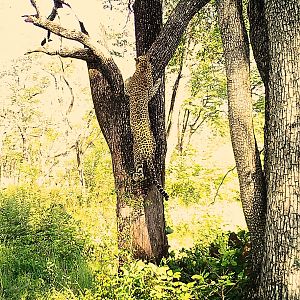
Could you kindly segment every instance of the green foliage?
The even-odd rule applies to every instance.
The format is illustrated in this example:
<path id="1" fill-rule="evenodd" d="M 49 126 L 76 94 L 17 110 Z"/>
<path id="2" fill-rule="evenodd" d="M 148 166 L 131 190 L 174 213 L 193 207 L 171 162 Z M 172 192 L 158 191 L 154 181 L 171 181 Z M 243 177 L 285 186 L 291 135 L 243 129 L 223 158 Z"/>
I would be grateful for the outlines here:
<path id="1" fill-rule="evenodd" d="M 62 284 L 71 288 L 83 289 L 91 286 L 92 281 L 92 277 L 88 266 L 84 259 L 84 249 L 87 238 L 80 229 L 78 224 L 64 208 L 62 205 L 53 204 L 48 207 L 42 207 L 37 199 L 30 199 L 34 202 L 27 202 L 20 192 L 15 198 L 7 197 L 0 198 L 0 277 L 1 275 L 0 294 L 5 299 L 35 299 L 37 294 L 52 287 L 59 289 Z"/>
<path id="2" fill-rule="evenodd" d="M 218 221 L 212 216 L 202 216 L 200 220 L 191 220 L 176 227 L 171 236 L 180 240 L 183 235 L 192 235 L 188 225 L 194 232 L 194 240 L 198 242 L 193 248 L 170 252 L 170 257 L 162 262 L 161 267 L 140 261 L 130 261 L 120 268 L 122 273 L 118 274 L 118 254 L 116 242 L 116 233 L 112 230 L 116 223 L 114 205 L 110 203 L 98 205 L 98 200 L 90 198 L 89 202 L 79 201 L 80 192 L 56 188 L 44 190 L 37 187 L 20 186 L 16 188 L 10 188 L 0 192 L 0 300 L 29 299 L 55 300 L 72 299 L 94 300 L 107 299 L 217 299 L 222 295 L 227 299 L 238 299 L 246 280 L 243 250 L 248 237 L 244 232 L 238 233 L 237 238 L 230 238 L 228 234 L 222 234 Z"/>
<path id="3" fill-rule="evenodd" d="M 196 150 L 189 147 L 181 154 L 176 151 L 173 154 L 167 170 L 167 186 L 166 188 L 169 192 L 171 198 L 179 198 L 183 203 L 188 204 L 194 203 L 205 204 L 212 203 L 216 192 L 216 189 L 224 175 L 224 171 L 216 167 L 205 167 L 200 164 L 195 162 L 198 154 Z M 228 200 L 228 201 L 236 199 L 232 196 L 236 194 L 236 189 L 231 187 L 227 187 L 227 191 L 225 195 L 219 195 L 219 198 Z M 227 182 L 234 180 L 237 176 L 234 174 L 230 174 L 227 178 Z"/>
<path id="4" fill-rule="evenodd" d="M 227 125 L 225 107 L 227 98 L 226 85 L 226 78 L 223 57 L 223 52 L 221 38 L 217 22 L 217 14 L 213 4 L 207 4 L 191 21 L 187 30 L 183 36 L 175 54 L 171 60 L 168 69 L 169 73 L 177 73 L 182 77 L 188 77 L 189 92 L 185 89 L 186 96 L 180 95 L 180 98 L 184 97 L 178 116 L 178 149 L 180 152 L 193 142 L 191 137 L 208 127 L 212 128 L 219 134 L 224 135 L 227 129 Z M 172 7 L 172 1 L 167 1 L 167 7 Z M 171 122 L 169 118 L 169 127 Z"/>
<path id="5" fill-rule="evenodd" d="M 86 290 L 77 297 L 76 297 L 72 291 L 66 289 L 62 292 L 53 291 L 47 297 L 43 297 L 43 299 L 116 299 L 138 299 L 142 300 L 151 299 L 188 299 L 241 299 L 243 293 L 243 289 L 247 283 L 247 277 L 244 272 L 246 265 L 243 249 L 248 240 L 248 236 L 243 231 L 235 235 L 234 243 L 230 238 L 233 233 L 221 235 L 211 246 L 210 251 L 198 244 L 193 249 L 187 250 L 183 249 L 177 253 L 171 252 L 170 257 L 163 262 L 161 266 L 157 266 L 153 264 L 140 261 L 133 261 L 121 267 L 121 274 L 113 273 L 109 274 L 97 273 L 96 277 L 96 286 L 95 290 Z"/>
<path id="6" fill-rule="evenodd" d="M 226 79 L 223 58 L 223 53 L 221 37 L 217 22 L 217 14 L 214 6 L 211 4 L 205 7 L 192 21 L 190 25 L 190 33 L 192 37 L 192 42 L 196 51 L 194 51 L 197 62 L 191 69 L 191 77 L 190 81 L 191 89 L 191 98 L 185 101 L 184 106 L 188 105 L 188 107 L 192 106 L 195 107 L 191 111 L 195 117 L 199 116 L 211 125 L 218 128 L 220 124 L 218 122 L 223 115 L 224 105 L 227 97 L 226 86 Z"/>
<path id="7" fill-rule="evenodd" d="M 194 282 L 193 288 L 195 299 L 241 299 L 243 294 L 243 289 L 247 283 L 247 277 L 245 271 L 247 267 L 247 263 L 245 249 L 249 240 L 248 234 L 241 230 L 238 234 L 233 233 L 223 234 L 218 237 L 213 243 L 211 243 L 209 248 L 205 248 L 201 245 L 197 245 L 189 250 L 183 249 L 178 253 L 171 252 L 170 256 L 167 261 L 168 266 L 175 272 L 180 274 L 180 280 L 184 283 L 189 283 Z"/>
<path id="8" fill-rule="evenodd" d="M 100 131 L 99 126 L 96 120 L 94 118 L 92 126 L 94 129 L 89 137 L 87 143 L 92 140 L 92 145 L 89 150 L 86 154 L 84 158 L 84 173 L 86 184 L 87 189 L 89 190 L 89 195 L 93 197 L 94 196 L 104 199 L 111 197 L 114 193 L 114 180 L 112 170 L 112 166 L 110 153 L 103 137 Z"/>
<path id="9" fill-rule="evenodd" d="M 201 199 L 206 199 L 210 192 L 209 187 L 204 184 L 199 185 L 197 182 L 197 177 L 201 174 L 202 180 L 206 171 L 200 165 L 196 164 L 190 159 L 193 155 L 193 153 L 189 153 L 186 151 L 183 155 L 179 155 L 175 152 L 170 163 L 167 176 L 168 178 L 168 185 L 167 189 L 169 190 L 170 197 L 181 197 L 184 203 L 197 202 Z"/>
<path id="10" fill-rule="evenodd" d="M 194 206 L 184 207 L 181 205 L 177 205 L 181 208 L 174 214 L 168 213 L 167 218 L 167 223 L 173 231 L 173 234 L 170 234 L 169 239 L 169 243 L 176 249 L 182 248 L 184 244 L 186 248 L 191 247 L 196 243 L 201 244 L 202 247 L 208 247 L 210 243 L 212 243 L 222 231 L 221 232 L 222 223 L 222 219 L 216 215 L 211 216 L 207 209 Z M 197 214 L 193 213 L 196 209 Z M 184 208 L 185 209 L 184 213 L 185 215 L 184 217 L 183 213 Z M 188 220 L 184 219 L 188 217 Z M 180 216 L 182 217 L 180 220 Z"/>
<path id="11" fill-rule="evenodd" d="M 245 260 L 242 253 L 243 243 L 239 247 L 235 246 L 229 247 L 226 243 L 226 237 L 222 237 L 218 241 L 217 253 L 210 254 L 199 246 L 189 250 L 183 250 L 177 254 L 172 253 L 169 259 L 165 261 L 163 265 L 159 267 L 150 263 L 145 263 L 141 261 L 134 261 L 126 265 L 121 268 L 121 275 L 116 274 L 102 274 L 98 273 L 96 276 L 96 286 L 94 290 L 86 290 L 78 295 L 76 295 L 69 289 L 64 289 L 62 293 L 52 289 L 44 299 L 133 299 L 179 299 L 241 299 L 243 293 L 243 289 L 247 282 L 247 278 L 243 270 L 245 266 Z"/>
<path id="12" fill-rule="evenodd" d="M 75 72 L 80 66 L 73 63 L 69 60 L 62 61 L 55 57 L 45 62 L 39 55 L 35 55 L 13 61 L 13 64 L 0 72 L 3 84 L 2 93 L 2 106 L 0 110 L 1 127 L 0 132 L 0 148 L 1 155 L 0 159 L 1 173 L 0 184 L 6 186 L 11 183 L 18 184 L 34 183 L 39 182 L 40 184 L 49 183 L 53 184 L 53 176 L 60 183 L 70 185 L 79 185 L 75 145 L 78 140 L 83 140 L 92 132 L 86 132 L 89 128 L 81 123 L 87 111 L 91 110 L 91 100 L 86 87 L 82 87 L 81 83 L 73 83 Z"/>

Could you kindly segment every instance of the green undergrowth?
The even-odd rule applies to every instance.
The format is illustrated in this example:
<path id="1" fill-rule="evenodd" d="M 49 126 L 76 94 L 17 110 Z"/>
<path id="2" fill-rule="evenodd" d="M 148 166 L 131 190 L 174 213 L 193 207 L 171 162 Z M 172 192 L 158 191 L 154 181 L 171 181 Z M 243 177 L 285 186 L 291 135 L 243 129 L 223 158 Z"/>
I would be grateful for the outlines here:
<path id="1" fill-rule="evenodd" d="M 243 288 L 247 282 L 246 269 L 248 235 L 244 230 L 236 233 L 223 232 L 212 225 L 212 218 L 202 224 L 201 232 L 193 247 L 179 250 L 170 249 L 169 257 L 163 260 L 160 266 L 140 261 L 130 261 L 118 271 L 118 255 L 116 242 L 114 202 L 110 201 L 99 203 L 85 194 L 84 198 L 78 191 L 58 190 L 43 190 L 39 188 L 17 187 L 0 192 L 0 299 L 14 300 L 21 299 L 83 299 L 87 300 L 104 299 L 241 299 Z M 171 235 L 177 235 L 181 238 L 179 229 Z"/>

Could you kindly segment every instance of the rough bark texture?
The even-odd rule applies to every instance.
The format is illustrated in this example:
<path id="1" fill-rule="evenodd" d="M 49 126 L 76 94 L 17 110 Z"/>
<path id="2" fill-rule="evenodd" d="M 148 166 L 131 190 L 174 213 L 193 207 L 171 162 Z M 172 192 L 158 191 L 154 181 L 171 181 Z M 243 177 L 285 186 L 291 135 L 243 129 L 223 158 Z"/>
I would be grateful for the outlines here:
<path id="1" fill-rule="evenodd" d="M 300 174 L 300 164 L 299 160 L 300 150 L 300 137 L 299 133 L 300 125 L 300 80 L 300 35 L 300 1 L 286 1 L 266 0 L 265 5 L 265 10 L 269 39 L 270 70 L 269 75 L 269 118 L 266 125 L 266 135 L 267 153 L 266 160 L 267 200 L 267 214 L 265 248 L 261 278 L 259 299 L 300 299 Z"/>
<path id="2" fill-rule="evenodd" d="M 154 256 L 157 262 L 167 254 L 168 244 L 165 230 L 165 226 L 163 198 L 157 190 L 156 186 L 150 183 L 146 186 L 147 190 L 142 192 L 145 196 L 144 202 L 146 206 L 140 211 L 140 215 L 136 220 L 134 226 L 133 241 L 137 246 L 137 257 L 141 257 L 141 242 L 147 248 L 155 249 L 158 255 Z M 135 26 L 136 46 L 136 55 L 137 57 L 148 52 L 149 49 L 159 34 L 162 28 L 162 0 L 145 1 L 136 0 L 133 5 Z M 164 179 L 165 160 L 166 150 L 165 125 L 164 81 L 160 88 L 149 104 L 149 112 L 151 123 L 151 127 L 156 143 L 156 148 L 154 166 L 156 170 L 157 178 L 163 187 Z M 150 239 L 144 239 L 148 234 Z M 154 245 L 148 244 L 152 242 Z"/>
<path id="3" fill-rule="evenodd" d="M 265 15 L 265 11 L 264 4 L 265 0 L 250 0 L 248 6 L 248 15 L 250 26 L 250 36 L 251 44 L 255 61 L 261 77 L 264 84 L 265 92 L 265 124 L 269 123 L 268 122 L 269 116 L 269 89 L 268 85 L 269 79 L 269 53 L 268 49 L 269 45 L 267 26 Z M 249 290 L 248 297 L 250 299 L 258 299 L 258 288 L 259 286 L 261 273 L 257 277 L 256 284 L 254 288 Z M 268 151 L 268 145 L 266 142 L 264 145 L 264 163 L 265 161 L 264 170 L 264 174 L 268 173 L 268 167 L 266 163 L 267 159 Z M 265 142 L 266 140 L 266 125 L 265 127 Z"/>
<path id="4" fill-rule="evenodd" d="M 248 8 L 248 14 L 250 26 L 250 36 L 251 44 L 255 60 L 261 77 L 264 83 L 265 87 L 267 87 L 268 80 L 269 76 L 269 64 L 268 41 L 268 37 L 267 26 L 265 18 L 265 13 L 264 4 L 265 0 L 250 0 Z"/>
<path id="5" fill-rule="evenodd" d="M 265 0 L 250 0 L 248 7 L 248 14 L 250 26 L 250 39 L 254 57 L 261 77 L 264 84 L 265 90 L 265 124 L 268 123 L 269 115 L 269 87 L 268 89 L 269 73 L 269 43 L 267 25 L 265 17 L 265 9 L 264 4 Z M 265 159 L 267 151 L 266 149 L 269 145 L 265 144 Z M 267 167 L 265 164 L 265 168 Z"/>
<path id="6" fill-rule="evenodd" d="M 134 4 L 136 43 L 136 48 L 137 56 L 147 53 L 151 46 L 158 36 L 162 28 L 162 1 L 160 0 L 147 1 L 137 0 Z M 166 145 L 165 122 L 165 110 L 164 87 L 164 71 L 161 75 L 162 83 L 158 91 L 150 102 L 149 105 L 149 111 L 151 122 L 152 131 L 153 131 L 156 142 L 156 148 L 155 161 L 157 166 L 158 180 L 161 179 L 162 184 L 164 181 L 164 171 L 165 157 L 167 148 Z M 156 72 L 154 67 L 152 73 Z"/>
<path id="7" fill-rule="evenodd" d="M 222 37 L 226 68 L 227 80 L 228 104 L 228 109 L 231 138 L 239 180 L 240 188 L 240 194 L 246 221 L 251 236 L 252 250 L 252 272 L 253 285 L 256 285 L 255 280 L 260 271 L 265 223 L 265 185 L 260 158 L 255 139 L 252 118 L 252 103 L 250 87 L 249 54 L 248 38 L 243 20 L 241 0 L 219 0 L 218 7 L 219 21 Z"/>
<path id="8" fill-rule="evenodd" d="M 130 132 L 128 99 L 122 93 L 119 97 L 117 89 L 110 90 L 112 86 L 102 75 L 101 64 L 94 67 L 94 63 L 88 63 L 93 99 L 98 120 L 111 150 L 117 194 L 117 209 L 119 240 L 119 248 L 131 252 L 135 258 L 147 259 L 157 262 L 167 253 L 167 241 L 165 231 L 164 210 L 162 197 L 154 186 L 149 186 L 143 191 L 133 186 L 130 174 L 133 169 L 132 140 Z M 146 53 L 161 30 L 161 1 L 136 1 L 134 5 L 136 37 L 137 56 Z M 157 144 L 156 157 L 157 173 L 163 183 L 164 171 L 164 161 L 166 149 L 164 118 L 164 105 L 163 90 L 162 88 L 151 102 L 149 108 L 152 127 Z M 153 67 L 154 78 L 161 77 L 168 61 L 164 61 L 159 68 Z M 177 45 L 163 49 L 172 54 L 175 50 Z M 161 56 L 163 52 L 156 56 L 152 56 L 152 63 Z M 126 260 L 121 255 L 121 261 Z M 192 18 L 191 14 L 186 18 Z M 188 24 L 180 24 L 185 27 Z M 178 44 L 181 39 L 178 37 Z M 133 206 L 134 202 L 138 206 Z"/>

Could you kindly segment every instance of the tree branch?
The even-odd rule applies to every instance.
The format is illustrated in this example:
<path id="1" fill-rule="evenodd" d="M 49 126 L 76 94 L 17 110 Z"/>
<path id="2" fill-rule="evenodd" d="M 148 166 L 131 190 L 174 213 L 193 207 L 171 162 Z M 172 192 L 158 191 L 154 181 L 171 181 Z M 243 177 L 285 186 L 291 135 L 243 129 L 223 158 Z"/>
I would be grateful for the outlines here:
<path id="1" fill-rule="evenodd" d="M 51 56 L 55 56 L 58 55 L 65 58 L 67 57 L 72 58 L 79 59 L 87 61 L 92 61 L 90 62 L 97 60 L 97 58 L 91 50 L 87 48 L 62 48 L 58 50 L 50 49 L 48 49 L 44 47 L 39 47 L 39 48 L 32 50 L 30 50 L 24 54 L 26 55 L 34 53 L 44 53 Z"/>
<path id="2" fill-rule="evenodd" d="M 176 97 L 179 86 L 180 79 L 182 78 L 182 74 L 184 59 L 184 53 L 185 51 L 183 50 L 180 60 L 180 64 L 178 73 L 174 84 L 172 93 L 170 106 L 168 114 L 167 123 L 167 136 L 169 137 L 170 132 L 172 124 L 172 117 L 174 109 Z"/>
<path id="3" fill-rule="evenodd" d="M 67 39 L 76 41 L 80 43 L 93 51 L 94 54 L 101 59 L 101 61 L 105 63 L 107 60 L 112 59 L 110 52 L 103 46 L 86 34 L 74 29 L 70 30 L 65 28 L 59 24 L 55 22 L 51 21 L 46 18 L 42 17 L 31 16 L 27 16 L 26 22 L 30 22 L 36 26 L 50 31 L 55 34 L 59 36 Z"/>
<path id="4" fill-rule="evenodd" d="M 124 85 L 122 76 L 120 71 L 113 59 L 108 49 L 107 49 L 95 40 L 89 36 L 84 28 L 83 32 L 74 29 L 70 30 L 65 28 L 59 24 L 49 20 L 48 19 L 37 14 L 38 15 L 26 15 L 25 21 L 33 24 L 38 27 L 42 28 L 51 32 L 59 36 L 67 39 L 76 41 L 80 43 L 90 50 L 94 55 L 102 71 L 108 82 L 109 82 L 114 86 L 116 91 L 124 92 Z M 72 54 L 74 56 L 67 56 L 67 52 L 61 52 L 66 55 L 63 57 L 71 57 L 86 60 L 86 56 L 87 52 L 78 51 L 74 53 L 74 51 L 68 54 Z M 32 5 L 36 8 L 36 0 L 31 0 Z M 80 24 L 81 27 L 84 24 Z M 47 53 L 43 51 L 39 52 Z"/>
<path id="5" fill-rule="evenodd" d="M 224 181 L 228 175 L 230 173 L 236 169 L 236 166 L 232 167 L 234 168 L 229 169 L 223 177 L 218 187 L 215 195 L 213 201 L 209 204 L 214 204 L 219 193 L 219 191 Z"/>
<path id="6" fill-rule="evenodd" d="M 154 81 L 160 78 L 169 61 L 174 54 L 180 42 L 182 35 L 186 28 L 189 22 L 196 13 L 211 0 L 180 0 L 179 2 L 168 19 L 161 32 L 155 41 L 152 45 L 148 52 L 150 54 L 153 73 Z"/>

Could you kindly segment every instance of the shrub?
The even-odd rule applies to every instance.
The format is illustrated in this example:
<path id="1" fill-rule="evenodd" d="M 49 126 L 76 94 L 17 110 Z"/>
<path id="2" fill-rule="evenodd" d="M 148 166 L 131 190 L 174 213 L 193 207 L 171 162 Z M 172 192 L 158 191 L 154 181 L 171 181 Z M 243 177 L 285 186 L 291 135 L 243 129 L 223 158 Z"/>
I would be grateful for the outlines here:
<path id="1" fill-rule="evenodd" d="M 247 276 L 245 271 L 247 267 L 247 260 L 249 237 L 245 231 L 241 231 L 237 234 L 233 233 L 222 234 L 211 244 L 209 248 L 204 248 L 200 245 L 197 245 L 191 249 L 182 249 L 179 253 L 171 252 L 170 257 L 166 260 L 166 264 L 175 272 L 180 272 L 180 280 L 184 283 L 189 283 L 194 282 L 193 289 L 193 294 L 196 299 L 241 299 L 243 293 L 243 289 L 247 283 Z"/>
<path id="2" fill-rule="evenodd" d="M 1 278 L 0 293 L 5 299 L 35 299 L 34 295 L 38 293 L 42 290 L 46 290 L 52 287 L 61 288 L 62 283 L 66 286 L 79 288 L 91 287 L 92 276 L 84 258 L 83 252 L 86 238 L 80 230 L 78 225 L 65 210 L 63 206 L 54 204 L 47 208 L 39 208 L 29 204 L 19 199 L 3 199 L 0 208 L 0 274 Z"/>

